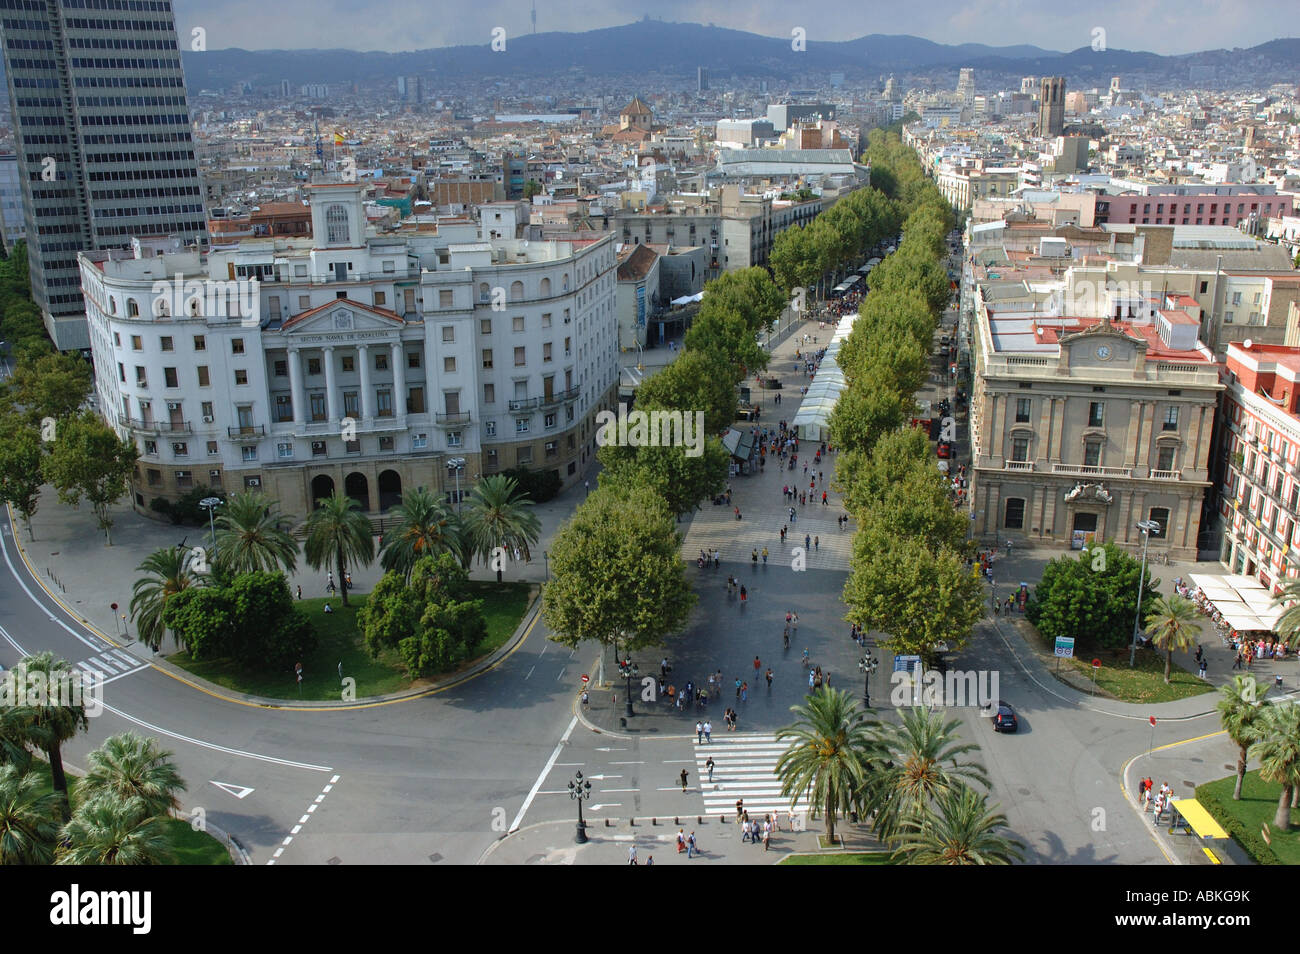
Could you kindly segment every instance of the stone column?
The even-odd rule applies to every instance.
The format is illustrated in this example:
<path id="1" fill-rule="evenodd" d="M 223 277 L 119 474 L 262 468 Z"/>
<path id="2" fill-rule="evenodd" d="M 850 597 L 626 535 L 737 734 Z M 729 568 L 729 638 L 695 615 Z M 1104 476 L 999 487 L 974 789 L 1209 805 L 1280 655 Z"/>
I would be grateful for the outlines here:
<path id="1" fill-rule="evenodd" d="M 1142 431 L 1144 411 L 1144 402 L 1134 401 L 1131 407 L 1124 464 L 1126 468 L 1135 468 L 1137 460 Z"/>
<path id="2" fill-rule="evenodd" d="M 391 359 L 393 370 L 393 400 L 394 414 L 400 422 L 404 423 L 407 411 L 406 396 L 405 354 L 403 344 L 400 340 L 391 344 Z"/>
<path id="3" fill-rule="evenodd" d="M 339 418 L 337 411 L 337 400 L 335 392 L 334 348 L 326 345 L 323 349 L 323 359 L 326 383 L 327 415 L 332 427 L 338 426 Z"/>
<path id="4" fill-rule="evenodd" d="M 306 418 L 307 406 L 301 364 L 302 359 L 300 349 L 291 346 L 287 354 L 287 362 L 290 380 L 292 408 L 292 419 L 295 426 L 301 426 Z"/>
<path id="5" fill-rule="evenodd" d="M 357 357 L 360 373 L 360 414 L 363 422 L 368 422 L 374 417 L 374 399 L 372 389 L 371 369 L 367 345 L 362 344 L 357 347 Z"/>

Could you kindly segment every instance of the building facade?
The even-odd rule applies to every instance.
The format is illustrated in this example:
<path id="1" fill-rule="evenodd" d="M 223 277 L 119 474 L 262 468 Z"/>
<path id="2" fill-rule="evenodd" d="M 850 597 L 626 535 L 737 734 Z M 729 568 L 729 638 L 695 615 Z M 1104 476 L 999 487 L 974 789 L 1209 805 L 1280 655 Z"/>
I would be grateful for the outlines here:
<path id="1" fill-rule="evenodd" d="M 1223 529 L 1220 562 L 1232 572 L 1256 578 L 1275 594 L 1300 572 L 1300 403 L 1300 348 L 1251 344 L 1230 344 L 1226 360 L 1228 382 L 1222 405 L 1219 446 L 1221 482 L 1217 507 Z"/>
<path id="2" fill-rule="evenodd" d="M 0 0 L 3 15 L 4 61 L 22 184 L 33 300 L 40 306 L 53 341 L 60 350 L 90 347 L 77 258 L 78 251 L 125 247 L 135 235 L 177 236 L 184 244 L 201 244 L 207 237 L 203 197 L 191 134 L 188 103 L 170 0 Z"/>
<path id="3" fill-rule="evenodd" d="M 1009 311 L 992 316 L 982 306 L 976 324 L 974 383 L 971 405 L 972 469 L 970 508 L 974 536 L 981 541 L 1017 540 L 1081 548 L 1093 540 L 1109 539 L 1130 548 L 1141 545 L 1138 520 L 1154 519 L 1162 528 L 1150 544 L 1180 559 L 1196 559 L 1203 499 L 1207 488 L 1212 430 L 1221 383 L 1213 356 L 1196 340 L 1197 319 L 1174 309 L 1160 309 L 1154 322 L 1048 317 Z"/>
<path id="4" fill-rule="evenodd" d="M 310 186 L 313 238 L 257 238 L 202 254 L 90 253 L 81 256 L 100 409 L 110 424 L 136 442 L 141 454 L 132 492 L 136 508 L 147 512 L 155 498 L 174 499 L 201 483 L 228 493 L 254 487 L 275 496 L 288 514 L 306 515 L 314 501 L 340 489 L 373 514 L 395 505 L 403 489 L 423 485 L 451 496 L 468 491 L 478 477 L 517 467 L 556 471 L 565 485 L 577 481 L 596 450 L 594 414 L 614 404 L 618 384 L 613 236 L 580 244 L 484 238 L 492 231 L 514 236 L 508 206 L 483 209 L 483 225 L 461 219 L 406 233 L 368 233 L 360 184 L 323 183 Z M 465 462 L 458 473 L 445 466 L 457 458 Z"/>
<path id="5" fill-rule="evenodd" d="M 1039 114 L 1037 132 L 1039 137 L 1052 138 L 1061 135 L 1064 127 L 1064 102 L 1066 94 L 1066 83 L 1064 77 L 1042 77 L 1039 87 Z"/>

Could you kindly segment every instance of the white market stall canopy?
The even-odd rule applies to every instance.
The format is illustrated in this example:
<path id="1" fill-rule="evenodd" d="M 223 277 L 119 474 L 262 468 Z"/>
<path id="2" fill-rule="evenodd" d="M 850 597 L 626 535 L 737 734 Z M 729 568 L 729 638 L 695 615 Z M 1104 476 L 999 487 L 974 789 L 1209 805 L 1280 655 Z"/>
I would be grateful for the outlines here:
<path id="1" fill-rule="evenodd" d="M 828 421 L 832 412 L 846 386 L 844 375 L 837 362 L 837 356 L 843 341 L 848 336 L 858 316 L 853 313 L 843 317 L 838 323 L 816 375 L 803 399 L 791 425 L 800 440 L 823 442 L 829 439 Z"/>
<path id="2" fill-rule="evenodd" d="M 1215 576 L 1203 574 L 1189 574 L 1189 579 L 1222 615 L 1225 622 L 1234 629 L 1245 632 L 1273 630 L 1285 609 L 1276 604 L 1273 596 L 1265 586 L 1254 578 L 1240 575 Z"/>

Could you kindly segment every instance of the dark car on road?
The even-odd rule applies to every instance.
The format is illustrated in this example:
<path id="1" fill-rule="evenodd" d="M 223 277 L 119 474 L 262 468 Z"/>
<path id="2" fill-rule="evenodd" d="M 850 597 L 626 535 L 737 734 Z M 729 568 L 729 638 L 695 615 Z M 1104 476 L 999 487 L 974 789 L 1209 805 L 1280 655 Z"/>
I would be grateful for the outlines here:
<path id="1" fill-rule="evenodd" d="M 993 718 L 993 728 L 995 732 L 1008 732 L 1015 733 L 1018 729 L 1018 720 L 1013 708 L 1006 702 L 999 699 L 997 710 Z"/>

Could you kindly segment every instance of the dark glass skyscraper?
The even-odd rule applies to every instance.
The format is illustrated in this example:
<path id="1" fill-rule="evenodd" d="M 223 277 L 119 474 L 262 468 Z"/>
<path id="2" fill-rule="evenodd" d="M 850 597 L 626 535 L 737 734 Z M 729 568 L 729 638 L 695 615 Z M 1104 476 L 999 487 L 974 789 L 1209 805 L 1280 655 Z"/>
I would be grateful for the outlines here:
<path id="1" fill-rule="evenodd" d="M 51 336 L 61 350 L 90 347 L 76 254 L 81 250 L 128 246 L 133 236 L 176 236 L 184 245 L 207 242 L 202 189 L 198 174 L 171 0 L 0 0 L 0 27 L 22 187 L 33 297 L 42 309 Z"/>

